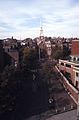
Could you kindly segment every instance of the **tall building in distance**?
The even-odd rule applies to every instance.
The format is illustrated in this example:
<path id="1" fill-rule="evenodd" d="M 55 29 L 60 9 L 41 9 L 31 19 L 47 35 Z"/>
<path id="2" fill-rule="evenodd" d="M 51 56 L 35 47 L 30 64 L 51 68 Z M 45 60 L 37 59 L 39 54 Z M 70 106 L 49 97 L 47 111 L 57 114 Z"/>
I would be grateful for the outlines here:
<path id="1" fill-rule="evenodd" d="M 43 32 L 43 27 L 41 21 L 40 22 L 40 33 L 38 38 L 37 39 L 37 44 L 39 48 L 39 61 L 41 58 L 41 52 L 45 47 L 44 48 L 45 44 L 45 38 Z"/>
<path id="2" fill-rule="evenodd" d="M 37 44 L 39 47 L 39 60 L 40 58 L 40 51 L 41 49 L 45 49 L 47 53 L 49 59 L 50 57 L 51 59 L 51 41 L 50 40 L 45 38 L 44 36 L 43 29 L 43 24 L 44 23 L 40 22 L 40 34 L 38 39 L 37 40 Z"/>
<path id="3" fill-rule="evenodd" d="M 41 26 L 40 29 L 40 34 L 39 39 L 44 45 L 45 40 L 43 30 L 43 26 Z"/>
<path id="4" fill-rule="evenodd" d="M 40 31 L 39 36 L 37 40 L 37 44 L 40 45 L 41 44 L 45 44 L 45 40 L 43 30 L 43 24 L 40 19 Z"/>

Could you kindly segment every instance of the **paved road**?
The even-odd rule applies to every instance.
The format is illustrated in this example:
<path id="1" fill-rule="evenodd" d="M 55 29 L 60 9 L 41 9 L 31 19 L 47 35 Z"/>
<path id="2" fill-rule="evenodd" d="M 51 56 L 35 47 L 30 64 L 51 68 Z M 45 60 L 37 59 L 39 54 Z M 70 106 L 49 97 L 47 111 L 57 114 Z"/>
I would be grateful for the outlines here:
<path id="1" fill-rule="evenodd" d="M 61 114 L 55 115 L 45 120 L 77 120 L 77 111 L 75 110 L 71 110 L 73 111 L 66 112 Z"/>

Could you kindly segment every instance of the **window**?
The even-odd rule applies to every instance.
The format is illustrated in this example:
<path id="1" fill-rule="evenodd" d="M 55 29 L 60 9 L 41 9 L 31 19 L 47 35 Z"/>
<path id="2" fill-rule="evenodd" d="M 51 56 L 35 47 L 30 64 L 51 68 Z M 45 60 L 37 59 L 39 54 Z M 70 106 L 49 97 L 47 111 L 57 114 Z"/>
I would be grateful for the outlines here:
<path id="1" fill-rule="evenodd" d="M 79 67 L 79 66 L 75 66 L 75 67 Z"/>
<path id="2" fill-rule="evenodd" d="M 76 86 L 78 89 L 78 81 L 76 81 Z"/>
<path id="3" fill-rule="evenodd" d="M 74 56 L 73 61 L 76 61 L 76 58 Z"/>
<path id="4" fill-rule="evenodd" d="M 72 68 L 71 67 L 71 65 L 67 64 L 66 63 L 66 67 Z"/>
<path id="5" fill-rule="evenodd" d="M 71 78 L 71 74 L 67 72 L 65 72 L 65 76 L 69 82 L 70 83 L 72 84 Z"/>
<path id="6" fill-rule="evenodd" d="M 76 75 L 78 78 L 79 74 L 79 73 L 76 72 Z"/>
<path id="7" fill-rule="evenodd" d="M 9 53 L 9 49 L 8 47 L 8 51 Z"/>
<path id="8" fill-rule="evenodd" d="M 62 66 L 64 66 L 64 63 L 61 63 Z"/>
<path id="9" fill-rule="evenodd" d="M 71 78 L 71 74 L 67 72 L 65 72 L 65 75 L 67 78 Z"/>
<path id="10" fill-rule="evenodd" d="M 76 60 L 79 61 L 79 58 Z"/>

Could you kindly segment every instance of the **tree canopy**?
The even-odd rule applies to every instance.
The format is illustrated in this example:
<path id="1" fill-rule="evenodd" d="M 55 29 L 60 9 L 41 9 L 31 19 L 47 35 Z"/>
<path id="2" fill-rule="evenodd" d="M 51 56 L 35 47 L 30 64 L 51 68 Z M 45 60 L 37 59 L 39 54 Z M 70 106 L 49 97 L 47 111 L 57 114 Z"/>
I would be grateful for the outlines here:
<path id="1" fill-rule="evenodd" d="M 24 48 L 23 55 L 23 66 L 27 68 L 28 69 L 35 69 L 37 66 L 37 61 L 38 57 L 37 52 L 35 49 L 28 48 Z"/>

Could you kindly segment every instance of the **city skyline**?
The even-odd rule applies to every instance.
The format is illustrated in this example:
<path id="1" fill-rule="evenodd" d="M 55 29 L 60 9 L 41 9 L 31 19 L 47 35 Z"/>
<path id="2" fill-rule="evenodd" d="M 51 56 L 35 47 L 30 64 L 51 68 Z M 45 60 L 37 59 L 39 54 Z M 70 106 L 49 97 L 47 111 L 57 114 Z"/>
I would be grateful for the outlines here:
<path id="1" fill-rule="evenodd" d="M 43 26 L 44 34 L 45 36 L 49 36 L 54 37 L 52 36 L 70 37 L 79 37 L 79 17 L 78 10 L 79 12 L 79 1 L 77 0 L 28 0 L 30 1 L 24 0 L 2 0 L 4 1 L 0 1 L 0 38 L 4 38 L 13 36 L 18 39 L 23 39 L 27 37 L 32 37 L 32 38 L 36 37 L 40 35 L 40 19 L 41 19 Z"/>

